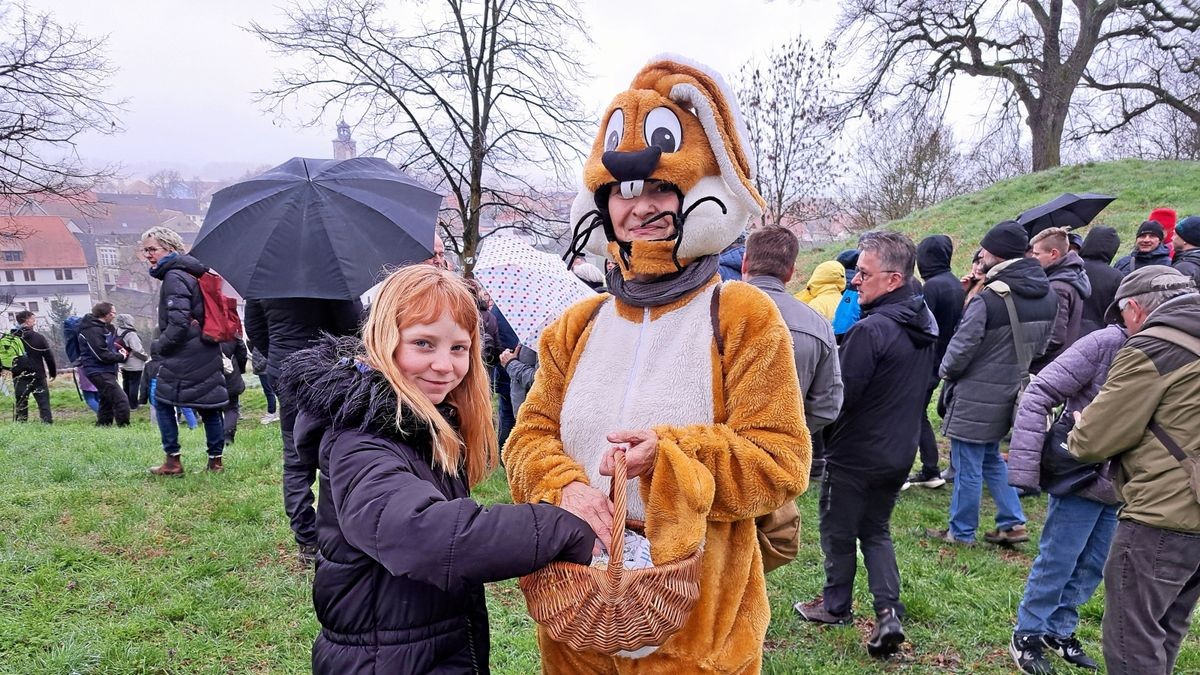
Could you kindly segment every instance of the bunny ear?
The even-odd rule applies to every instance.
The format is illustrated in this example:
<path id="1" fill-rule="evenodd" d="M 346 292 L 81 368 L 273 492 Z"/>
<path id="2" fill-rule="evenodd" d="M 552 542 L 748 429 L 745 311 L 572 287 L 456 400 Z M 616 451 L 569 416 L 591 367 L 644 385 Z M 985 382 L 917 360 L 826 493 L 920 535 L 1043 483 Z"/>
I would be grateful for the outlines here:
<path id="1" fill-rule="evenodd" d="M 719 74 L 704 66 L 683 57 L 668 54 L 655 57 L 635 76 L 630 89 L 651 89 L 679 104 L 694 110 L 707 136 L 722 173 L 729 180 L 737 180 L 745 191 L 744 196 L 754 203 L 746 205 L 753 210 L 760 210 L 766 205 L 753 183 L 756 171 L 752 155 L 748 151 L 748 136 L 733 91 Z"/>

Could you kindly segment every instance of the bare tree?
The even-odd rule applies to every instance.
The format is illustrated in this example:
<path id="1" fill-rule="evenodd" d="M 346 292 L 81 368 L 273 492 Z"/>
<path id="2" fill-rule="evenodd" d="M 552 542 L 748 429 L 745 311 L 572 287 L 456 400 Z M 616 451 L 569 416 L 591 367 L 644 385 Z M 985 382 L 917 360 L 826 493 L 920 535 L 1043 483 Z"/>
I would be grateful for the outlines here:
<path id="1" fill-rule="evenodd" d="M 186 188 L 186 184 L 180 172 L 173 169 L 163 169 L 148 175 L 147 182 L 154 187 L 158 197 L 168 198 L 175 197 L 181 188 Z"/>
<path id="2" fill-rule="evenodd" d="M 952 129 L 940 118 L 918 108 L 897 111 L 879 118 L 873 123 L 860 130 L 858 142 L 849 162 L 851 175 L 846 206 L 856 229 L 871 229 L 968 190 L 965 161 L 957 146 Z"/>
<path id="3" fill-rule="evenodd" d="M 108 134 L 119 131 L 117 116 L 123 102 L 106 99 L 104 93 L 115 70 L 104 54 L 105 40 L 85 37 L 73 26 L 59 25 L 50 14 L 34 12 L 22 4 L 5 3 L 0 13 L 0 67 L 0 198 L 19 199 L 35 195 L 50 195 L 76 200 L 99 181 L 110 179 L 116 173 L 113 167 L 90 168 L 76 154 L 77 138 L 85 132 Z"/>
<path id="4" fill-rule="evenodd" d="M 1011 117 L 999 117 L 986 130 L 966 155 L 968 165 L 969 181 L 975 189 L 986 187 L 996 182 L 1028 173 L 1030 169 L 1028 159 L 1031 153 L 1029 142 L 1021 137 L 1021 122 Z"/>
<path id="5" fill-rule="evenodd" d="M 824 202 L 839 175 L 836 141 L 841 129 L 835 114 L 830 93 L 830 73 L 832 66 L 832 44 L 817 48 L 801 37 L 772 51 L 763 67 L 749 61 L 739 72 L 737 92 L 757 166 L 756 186 L 767 204 L 762 219 L 762 225 L 778 225 L 785 216 L 802 223 L 827 216 L 816 206 Z"/>
<path id="6" fill-rule="evenodd" d="M 327 0 L 315 6 L 291 8 L 284 26 L 275 30 L 253 22 L 249 27 L 279 55 L 300 57 L 300 65 L 280 71 L 273 87 L 261 93 L 261 100 L 277 108 L 302 97 L 315 105 L 308 125 L 319 125 L 328 110 L 358 119 L 356 126 L 375 142 L 371 150 L 384 152 L 406 169 L 435 179 L 434 188 L 449 193 L 450 206 L 441 226 L 470 273 L 481 238 L 481 216 L 490 211 L 510 211 L 538 222 L 538 210 L 529 208 L 524 196 L 538 192 L 533 186 L 552 177 L 565 182 L 580 157 L 579 149 L 594 121 L 586 118 L 572 86 L 584 73 L 572 46 L 587 40 L 577 7 L 569 0 L 443 0 L 436 16 L 423 16 L 419 27 L 410 30 L 386 21 L 383 0 Z"/>
<path id="7" fill-rule="evenodd" d="M 1031 134 L 1031 167 L 1035 171 L 1057 166 L 1072 99 L 1094 59 L 1115 58 L 1135 40 L 1167 40 L 1200 28 L 1200 10 L 1192 0 L 1165 2 L 1158 0 L 1076 0 L 1072 3 L 1048 0 L 852 0 L 846 3 L 836 32 L 843 37 L 843 50 L 848 56 L 875 55 L 857 80 L 848 109 L 859 110 L 882 104 L 891 97 L 920 98 L 950 90 L 957 75 L 987 77 L 1002 93 L 1002 113 L 1019 104 Z"/>

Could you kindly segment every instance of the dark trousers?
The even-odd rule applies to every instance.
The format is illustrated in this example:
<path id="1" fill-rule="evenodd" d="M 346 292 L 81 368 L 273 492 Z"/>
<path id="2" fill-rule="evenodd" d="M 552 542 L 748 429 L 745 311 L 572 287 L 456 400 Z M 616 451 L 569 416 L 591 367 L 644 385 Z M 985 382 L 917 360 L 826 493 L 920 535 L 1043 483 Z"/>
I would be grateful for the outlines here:
<path id="1" fill-rule="evenodd" d="M 230 395 L 228 404 L 223 408 L 223 425 L 224 441 L 226 445 L 234 443 L 236 434 L 238 421 L 240 417 L 239 395 Z"/>
<path id="2" fill-rule="evenodd" d="M 277 407 L 277 400 L 275 392 L 272 386 L 271 380 L 268 374 L 264 373 L 258 375 L 259 380 L 266 400 L 268 414 L 272 414 L 276 413 Z"/>
<path id="3" fill-rule="evenodd" d="M 827 463 L 819 500 L 820 536 L 826 579 L 823 594 L 824 607 L 838 616 L 850 613 L 857 565 L 856 542 L 861 546 L 876 613 L 887 608 L 894 608 L 898 616 L 904 616 L 904 607 L 900 600 L 900 578 L 890 533 L 890 517 L 906 475 L 883 478 L 871 478 Z"/>
<path id="4" fill-rule="evenodd" d="M 103 372 L 95 374 L 88 374 L 89 379 L 96 387 L 99 400 L 99 408 L 97 412 L 97 426 L 110 426 L 115 422 L 117 426 L 128 426 L 130 421 L 130 410 L 128 398 L 118 382 L 116 372 Z"/>
<path id="5" fill-rule="evenodd" d="M 312 489 L 318 467 L 317 457 L 303 456 L 296 448 L 294 437 L 294 430 L 297 414 L 297 408 L 285 398 L 279 398 L 279 404 L 281 433 L 283 442 L 283 495 L 285 511 L 289 518 L 297 543 L 302 546 L 310 545 L 315 546 L 317 542 L 314 496 Z"/>
<path id="6" fill-rule="evenodd" d="M 36 403 L 41 421 L 48 424 L 53 423 L 49 395 L 48 383 L 45 373 L 32 372 L 18 373 L 14 372 L 13 377 L 15 399 L 14 417 L 16 421 L 28 421 L 28 397 L 32 395 Z"/>
<path id="7" fill-rule="evenodd" d="M 1191 534 L 1151 527 L 1123 519 L 1118 525 L 1104 570 L 1105 592 L 1105 608 L 1102 624 L 1104 657 L 1109 675 L 1166 675 L 1173 672 L 1181 642 L 1188 632 L 1192 612 L 1200 598 L 1200 534 Z"/>
<path id="8" fill-rule="evenodd" d="M 918 449 L 922 465 L 922 469 L 929 472 L 937 471 L 939 463 L 939 454 L 936 437 L 928 412 L 928 408 L 937 385 L 937 381 L 928 389 L 921 420 Z"/>
<path id="9" fill-rule="evenodd" d="M 160 432 L 164 453 L 168 455 L 179 455 L 181 451 L 179 440 L 177 412 L 175 406 L 156 400 L 155 407 L 155 416 Z M 222 457 L 224 445 L 222 409 L 193 409 L 202 418 L 205 431 L 207 453 L 210 458 Z"/>
<path id="10" fill-rule="evenodd" d="M 497 366 L 493 382 L 498 398 L 498 442 L 501 449 L 504 445 L 515 424 L 515 414 L 510 396 L 511 382 L 506 370 Z"/>
<path id="11" fill-rule="evenodd" d="M 122 370 L 122 385 L 128 401 L 130 410 L 136 410 L 139 406 L 139 389 L 143 370 Z"/>

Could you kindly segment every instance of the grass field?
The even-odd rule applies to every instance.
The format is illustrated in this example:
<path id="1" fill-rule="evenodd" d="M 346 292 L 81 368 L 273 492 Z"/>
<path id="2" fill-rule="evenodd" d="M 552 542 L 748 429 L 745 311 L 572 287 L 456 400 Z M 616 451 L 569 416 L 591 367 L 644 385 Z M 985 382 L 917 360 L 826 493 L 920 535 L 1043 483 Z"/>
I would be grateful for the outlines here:
<path id="1" fill-rule="evenodd" d="M 71 391 L 60 383 L 53 396 L 58 422 L 52 427 L 12 424 L 8 399 L 0 398 L 5 410 L 0 439 L 0 672 L 21 674 L 152 673 L 306 673 L 310 647 L 319 628 L 310 604 L 311 573 L 294 559 L 290 531 L 280 506 L 280 445 L 277 426 L 259 425 L 264 403 L 256 389 L 248 393 L 243 424 L 222 476 L 203 473 L 203 430 L 181 431 L 187 477 L 155 480 L 144 469 L 161 460 L 157 432 L 143 407 L 129 429 L 95 429 L 92 417 Z M 765 650 L 766 673 L 977 672 L 1012 672 L 1005 648 L 1036 543 L 1017 550 L 952 548 L 920 537 L 924 527 L 944 526 L 949 490 L 913 490 L 902 495 L 893 528 L 909 614 L 905 624 L 911 640 L 902 654 L 884 663 L 869 659 L 862 645 L 869 630 L 870 599 L 862 572 L 855 591 L 859 620 L 854 627 L 824 629 L 799 622 L 790 608 L 793 601 L 815 597 L 823 584 L 814 491 L 799 498 L 805 527 L 800 559 L 768 577 L 773 617 Z M 514 582 L 491 585 L 492 672 L 517 675 L 538 672 L 532 624 Z M 1098 596 L 1084 606 L 1080 636 L 1097 658 L 1102 599 Z M 1179 672 L 1200 672 L 1200 634 L 1194 629 L 1179 660 Z M 484 502 L 505 501 L 508 491 L 499 472 L 475 491 Z M 1036 537 L 1046 503 L 1041 499 L 1024 501 Z M 985 502 L 982 526 L 994 515 Z"/>

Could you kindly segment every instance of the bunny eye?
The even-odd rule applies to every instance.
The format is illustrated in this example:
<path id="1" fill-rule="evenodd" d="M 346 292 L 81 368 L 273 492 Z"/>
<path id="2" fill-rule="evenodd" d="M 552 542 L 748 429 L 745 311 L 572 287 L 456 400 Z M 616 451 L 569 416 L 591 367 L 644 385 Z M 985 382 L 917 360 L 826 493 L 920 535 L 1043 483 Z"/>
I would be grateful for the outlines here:
<path id="1" fill-rule="evenodd" d="M 623 112 L 619 107 L 612 112 L 605 131 L 605 138 L 604 147 L 606 151 L 615 151 L 622 139 L 624 130 L 624 117 Z"/>
<path id="2" fill-rule="evenodd" d="M 659 107 L 650 111 L 646 118 L 644 126 L 646 142 L 648 146 L 657 147 L 665 153 L 671 153 L 678 150 L 682 142 L 682 135 L 681 124 L 673 111 L 666 107 Z"/>

